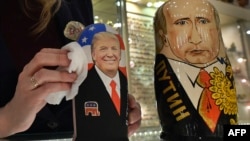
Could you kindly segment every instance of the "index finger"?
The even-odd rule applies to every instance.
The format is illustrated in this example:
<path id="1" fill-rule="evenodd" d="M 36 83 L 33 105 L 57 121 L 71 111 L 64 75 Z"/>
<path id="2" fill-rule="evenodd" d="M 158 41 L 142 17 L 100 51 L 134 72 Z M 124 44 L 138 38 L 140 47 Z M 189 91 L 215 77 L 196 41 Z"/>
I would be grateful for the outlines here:
<path id="1" fill-rule="evenodd" d="M 30 76 L 31 76 L 36 72 L 42 68 L 45 67 L 60 66 L 65 67 L 69 65 L 70 63 L 70 61 L 67 56 L 67 50 L 55 49 L 48 48 L 44 48 L 34 56 L 32 60 L 26 65 L 24 69 L 25 69 Z"/>

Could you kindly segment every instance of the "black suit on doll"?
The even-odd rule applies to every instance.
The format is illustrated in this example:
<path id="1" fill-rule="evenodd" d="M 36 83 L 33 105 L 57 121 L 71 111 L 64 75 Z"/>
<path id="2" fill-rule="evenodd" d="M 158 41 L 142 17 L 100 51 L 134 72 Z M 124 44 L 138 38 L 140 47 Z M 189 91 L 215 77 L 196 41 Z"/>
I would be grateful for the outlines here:
<path id="1" fill-rule="evenodd" d="M 198 140 L 207 141 L 222 141 L 223 135 L 223 125 L 228 124 L 232 124 L 231 121 L 237 121 L 237 114 L 226 114 L 222 111 L 217 123 L 215 131 L 211 132 L 206 124 L 203 120 L 196 109 L 193 105 L 181 83 L 178 79 L 171 66 L 167 58 L 161 54 L 156 55 L 155 72 L 155 91 L 158 109 L 158 112 L 162 128 L 161 139 L 168 141 L 194 141 Z"/>
<path id="2" fill-rule="evenodd" d="M 119 141 L 128 141 L 127 132 L 127 92 L 128 94 L 127 87 L 127 78 L 119 71 L 120 82 L 121 108 L 121 115 L 118 114 L 107 90 L 96 70 L 93 66 L 89 71 L 87 77 L 84 81 L 79 88 L 79 92 L 74 100 L 75 108 L 75 115 L 77 131 L 76 130 L 77 136 L 76 141 L 85 139 L 89 141 L 98 141 L 102 140 Z M 86 102 L 90 102 L 96 109 L 91 112 L 86 112 L 87 106 L 83 104 Z"/>

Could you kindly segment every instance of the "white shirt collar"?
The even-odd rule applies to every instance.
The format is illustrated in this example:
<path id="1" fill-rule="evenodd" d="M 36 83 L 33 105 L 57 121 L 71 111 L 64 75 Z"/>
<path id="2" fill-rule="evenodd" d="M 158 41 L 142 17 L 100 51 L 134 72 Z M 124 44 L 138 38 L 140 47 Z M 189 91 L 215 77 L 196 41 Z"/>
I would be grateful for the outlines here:
<path id="1" fill-rule="evenodd" d="M 197 75 L 199 72 L 201 68 L 193 66 L 189 64 L 187 64 L 183 62 L 178 61 L 170 59 L 167 60 L 170 62 L 171 66 L 174 71 L 176 75 L 179 80 L 181 79 L 181 77 L 187 76 L 192 80 L 190 81 L 195 82 Z M 218 61 L 217 61 L 212 64 L 204 68 L 207 72 L 212 72 L 214 67 L 217 66 L 215 67 L 219 68 L 219 70 L 223 71 L 224 75 L 225 73 L 225 64 L 218 63 L 220 62 Z"/>
<path id="2" fill-rule="evenodd" d="M 101 79 L 103 82 L 108 92 L 110 93 L 110 83 L 113 79 L 116 83 L 116 89 L 119 90 L 120 90 L 120 83 L 118 82 L 120 82 L 118 70 L 117 72 L 115 76 L 116 77 L 111 78 L 109 77 L 105 74 L 95 65 L 95 69 L 96 69 L 98 74 L 101 78 Z M 119 94 L 119 91 L 118 92 Z"/>

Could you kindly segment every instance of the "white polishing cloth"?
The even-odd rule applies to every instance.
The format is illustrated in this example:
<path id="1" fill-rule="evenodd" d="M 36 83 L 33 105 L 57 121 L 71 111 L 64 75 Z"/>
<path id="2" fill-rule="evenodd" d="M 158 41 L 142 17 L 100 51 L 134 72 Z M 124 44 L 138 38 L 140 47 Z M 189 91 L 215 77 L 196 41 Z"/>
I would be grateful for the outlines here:
<path id="1" fill-rule="evenodd" d="M 80 45 L 76 42 L 72 42 L 62 47 L 62 49 L 67 50 L 69 51 L 68 56 L 68 57 L 71 61 L 69 67 L 65 68 L 59 67 L 58 70 L 67 70 L 69 73 L 76 72 L 78 76 L 76 80 L 72 85 L 71 89 L 68 91 L 61 91 L 49 94 L 47 98 L 45 100 L 50 104 L 60 104 L 60 103 L 65 96 L 66 98 L 66 100 L 70 100 L 74 98 L 77 95 L 80 84 L 84 81 L 87 76 L 88 68 L 88 60 L 86 55 L 84 51 Z"/>

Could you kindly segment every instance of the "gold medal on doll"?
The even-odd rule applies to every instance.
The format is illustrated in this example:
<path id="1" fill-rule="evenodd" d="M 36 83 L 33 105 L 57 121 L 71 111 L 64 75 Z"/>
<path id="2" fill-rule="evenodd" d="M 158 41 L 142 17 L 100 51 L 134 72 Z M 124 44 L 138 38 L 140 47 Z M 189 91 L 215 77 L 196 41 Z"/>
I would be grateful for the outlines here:
<path id="1" fill-rule="evenodd" d="M 77 40 L 80 34 L 84 28 L 84 25 L 82 23 L 75 21 L 70 21 L 66 26 L 64 30 L 64 36 L 69 39 L 73 40 Z"/>

